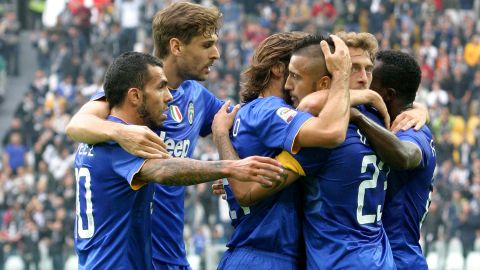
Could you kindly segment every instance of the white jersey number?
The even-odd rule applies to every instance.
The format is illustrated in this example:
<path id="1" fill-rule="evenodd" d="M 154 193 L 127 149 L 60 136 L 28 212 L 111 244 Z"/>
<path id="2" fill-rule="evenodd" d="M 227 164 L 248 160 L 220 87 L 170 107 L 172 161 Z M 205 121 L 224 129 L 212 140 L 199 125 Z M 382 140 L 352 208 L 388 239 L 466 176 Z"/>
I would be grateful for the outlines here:
<path id="1" fill-rule="evenodd" d="M 90 173 L 88 169 L 83 167 L 79 169 L 75 167 L 76 187 L 76 210 L 77 222 L 76 226 L 77 230 L 77 234 L 79 238 L 85 239 L 93 237 L 95 229 L 94 219 L 93 214 L 92 193 L 91 188 L 91 178 Z M 84 179 L 85 197 L 85 211 L 84 215 L 87 219 L 87 226 L 84 230 L 84 221 L 80 212 L 80 184 L 82 179 Z"/>
<path id="2" fill-rule="evenodd" d="M 365 199 L 365 195 L 366 189 L 375 188 L 377 187 L 378 177 L 380 172 L 383 168 L 383 163 L 381 160 L 378 165 L 378 167 L 376 163 L 378 158 L 374 155 L 368 155 L 363 158 L 362 162 L 361 173 L 367 172 L 368 165 L 373 165 L 374 171 L 372 175 L 372 179 L 365 180 L 360 183 L 357 199 L 357 220 L 359 224 L 365 224 L 374 223 L 380 221 L 382 214 L 382 205 L 377 205 L 377 212 L 373 214 L 363 214 L 363 210 Z M 386 189 L 386 183 L 384 183 L 384 189 Z"/>

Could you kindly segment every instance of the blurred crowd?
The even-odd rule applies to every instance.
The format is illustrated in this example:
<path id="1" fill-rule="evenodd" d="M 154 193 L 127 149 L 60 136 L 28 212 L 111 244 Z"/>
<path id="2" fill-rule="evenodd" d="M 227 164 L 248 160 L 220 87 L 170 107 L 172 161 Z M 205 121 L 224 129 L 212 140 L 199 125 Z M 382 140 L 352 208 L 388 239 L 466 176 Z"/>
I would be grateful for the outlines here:
<path id="1" fill-rule="evenodd" d="M 417 58 L 422 70 L 422 82 L 416 100 L 427 105 L 430 113 L 430 126 L 436 140 L 437 169 L 430 210 L 422 229 L 426 252 L 435 248 L 433 242 L 460 238 L 465 255 L 474 248 L 474 240 L 480 235 L 480 0 L 266 0 L 262 1 L 204 0 L 195 2 L 219 7 L 223 15 L 223 26 L 219 34 L 219 48 L 221 55 L 205 84 L 217 97 L 238 102 L 241 71 L 248 65 L 253 51 L 264 38 L 275 32 L 299 30 L 308 32 L 333 33 L 340 30 L 370 32 L 376 36 L 382 49 L 398 49 L 412 54 Z M 19 254 L 27 265 L 38 266 L 40 258 L 39 246 L 46 246 L 55 269 L 62 269 L 67 256 L 73 253 L 73 229 L 75 217 L 75 180 L 72 167 L 76 144 L 67 138 L 64 129 L 71 116 L 101 87 L 104 74 L 111 60 L 123 52 L 131 50 L 152 52 L 151 19 L 156 11 L 173 1 L 159 0 L 114 0 L 92 1 L 70 0 L 58 16 L 55 25 L 47 27 L 42 24 L 42 17 L 46 4 L 44 0 L 30 0 L 28 18 L 31 35 L 29 41 L 36 54 L 36 72 L 29 82 L 29 89 L 18 106 L 2 145 L 2 161 L 0 169 L 0 270 L 8 254 Z M 189 253 L 202 257 L 209 243 L 225 244 L 231 231 L 226 203 L 212 194 L 208 184 L 187 187 L 185 238 Z M 6 99 L 6 80 L 22 72 L 19 66 L 20 44 L 20 26 L 11 1 L 0 1 L 0 101 Z M 208 138 L 199 140 L 194 158 L 206 160 L 218 159 L 216 149 Z"/>

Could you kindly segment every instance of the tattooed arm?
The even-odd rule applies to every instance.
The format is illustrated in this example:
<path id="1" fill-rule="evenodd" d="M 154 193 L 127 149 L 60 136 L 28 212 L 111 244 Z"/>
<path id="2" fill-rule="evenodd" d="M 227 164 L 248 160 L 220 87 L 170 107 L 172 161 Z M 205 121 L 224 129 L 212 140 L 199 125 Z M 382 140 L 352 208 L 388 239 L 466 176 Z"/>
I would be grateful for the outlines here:
<path id="1" fill-rule="evenodd" d="M 271 179 L 280 179 L 279 174 L 284 172 L 276 160 L 266 157 L 254 156 L 239 160 L 207 161 L 202 161 L 184 158 L 160 159 L 151 159 L 146 161 L 139 172 L 135 176 L 135 181 L 150 182 L 156 182 L 167 185 L 191 185 L 210 181 L 226 177 L 231 177 L 241 181 L 254 181 L 270 187 L 272 184 Z"/>

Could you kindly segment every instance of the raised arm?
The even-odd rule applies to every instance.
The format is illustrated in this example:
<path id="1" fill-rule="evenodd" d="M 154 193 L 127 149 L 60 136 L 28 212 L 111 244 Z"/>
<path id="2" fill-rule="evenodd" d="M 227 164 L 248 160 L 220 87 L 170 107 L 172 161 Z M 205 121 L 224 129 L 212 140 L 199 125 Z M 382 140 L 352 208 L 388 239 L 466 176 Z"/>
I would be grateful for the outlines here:
<path id="1" fill-rule="evenodd" d="M 158 158 L 168 158 L 169 156 L 162 139 L 147 127 L 134 125 L 126 125 L 106 120 L 110 110 L 107 102 L 102 100 L 90 101 L 83 105 L 80 109 L 71 119 L 66 128 L 67 135 L 73 140 L 90 144 L 94 144 L 112 140 L 117 142 L 128 152 L 134 155 L 149 159 Z"/>
<path id="2" fill-rule="evenodd" d="M 384 120 L 386 127 L 390 127 L 390 117 L 388 111 L 384 102 L 381 96 L 376 92 L 372 90 L 368 89 L 358 90 L 354 90 L 350 89 L 350 106 L 355 106 L 363 104 L 369 105 L 375 108 L 382 116 Z M 304 97 L 297 108 L 299 110 L 308 112 L 313 115 L 318 115 L 323 108 L 327 100 L 328 95 L 328 91 L 316 91 Z"/>
<path id="3" fill-rule="evenodd" d="M 356 124 L 369 141 L 375 151 L 384 162 L 393 168 L 401 170 L 406 170 L 415 168 L 420 164 L 422 156 L 421 151 L 415 144 L 406 141 L 402 141 L 396 137 L 393 133 L 377 124 L 373 121 L 361 113 L 357 109 L 351 108 L 351 121 Z"/>
<path id="4" fill-rule="evenodd" d="M 328 94 L 327 101 L 324 107 L 318 115 L 305 123 L 300 130 L 295 140 L 293 149 L 296 151 L 302 147 L 335 147 L 342 143 L 345 139 L 349 121 L 349 110 L 350 104 L 349 85 L 349 81 L 351 66 L 351 62 L 348 48 L 342 40 L 336 36 L 332 35 L 332 38 L 335 44 L 335 52 L 332 54 L 326 42 L 322 41 L 320 45 L 325 56 L 326 65 L 328 70 L 332 76 L 332 83 Z"/>

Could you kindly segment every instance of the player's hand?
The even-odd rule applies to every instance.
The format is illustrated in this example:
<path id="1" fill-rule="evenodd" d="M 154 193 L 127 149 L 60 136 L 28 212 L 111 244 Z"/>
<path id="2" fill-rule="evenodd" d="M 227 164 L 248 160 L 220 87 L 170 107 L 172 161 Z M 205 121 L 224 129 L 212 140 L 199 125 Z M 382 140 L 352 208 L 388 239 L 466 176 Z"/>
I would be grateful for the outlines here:
<path id="1" fill-rule="evenodd" d="M 236 114 L 238 111 L 240 107 L 240 105 L 236 105 L 231 112 L 228 112 L 228 107 L 229 109 L 231 101 L 226 101 L 219 110 L 214 117 L 214 119 L 212 123 L 212 132 L 214 136 L 218 135 L 220 136 L 224 135 L 228 135 L 231 128 L 233 124 Z"/>
<path id="2" fill-rule="evenodd" d="M 276 160 L 271 158 L 258 156 L 252 156 L 247 158 L 239 160 L 234 161 L 230 166 L 229 171 L 229 177 L 230 177 L 238 181 L 247 182 L 256 182 L 267 187 L 278 185 L 284 172 L 284 170 L 280 163 Z"/>
<path id="3" fill-rule="evenodd" d="M 223 185 L 223 181 L 224 180 L 220 179 L 215 181 L 214 182 L 212 185 L 212 193 L 215 195 L 220 196 L 223 198 L 221 199 L 226 199 L 225 190 Z"/>
<path id="4" fill-rule="evenodd" d="M 403 112 L 396 117 L 392 124 L 391 129 L 392 133 L 396 133 L 401 130 L 405 131 L 412 127 L 416 130 L 420 130 L 426 123 L 428 119 L 428 111 L 421 107 L 416 107 L 418 108 L 413 108 Z"/>
<path id="5" fill-rule="evenodd" d="M 170 156 L 166 149 L 166 146 L 162 139 L 150 129 L 146 126 L 134 125 L 123 125 L 115 135 L 114 140 L 118 142 L 120 146 L 133 155 L 141 157 L 147 159 L 163 159 L 170 158 Z"/>
<path id="6" fill-rule="evenodd" d="M 331 52 L 327 42 L 325 41 L 321 41 L 320 44 L 322 50 L 325 57 L 326 66 L 328 71 L 334 76 L 340 76 L 348 81 L 350 76 L 351 68 L 351 60 L 348 47 L 346 45 L 338 36 L 334 35 L 330 35 L 333 41 L 335 46 L 335 50 L 333 54 Z"/>

